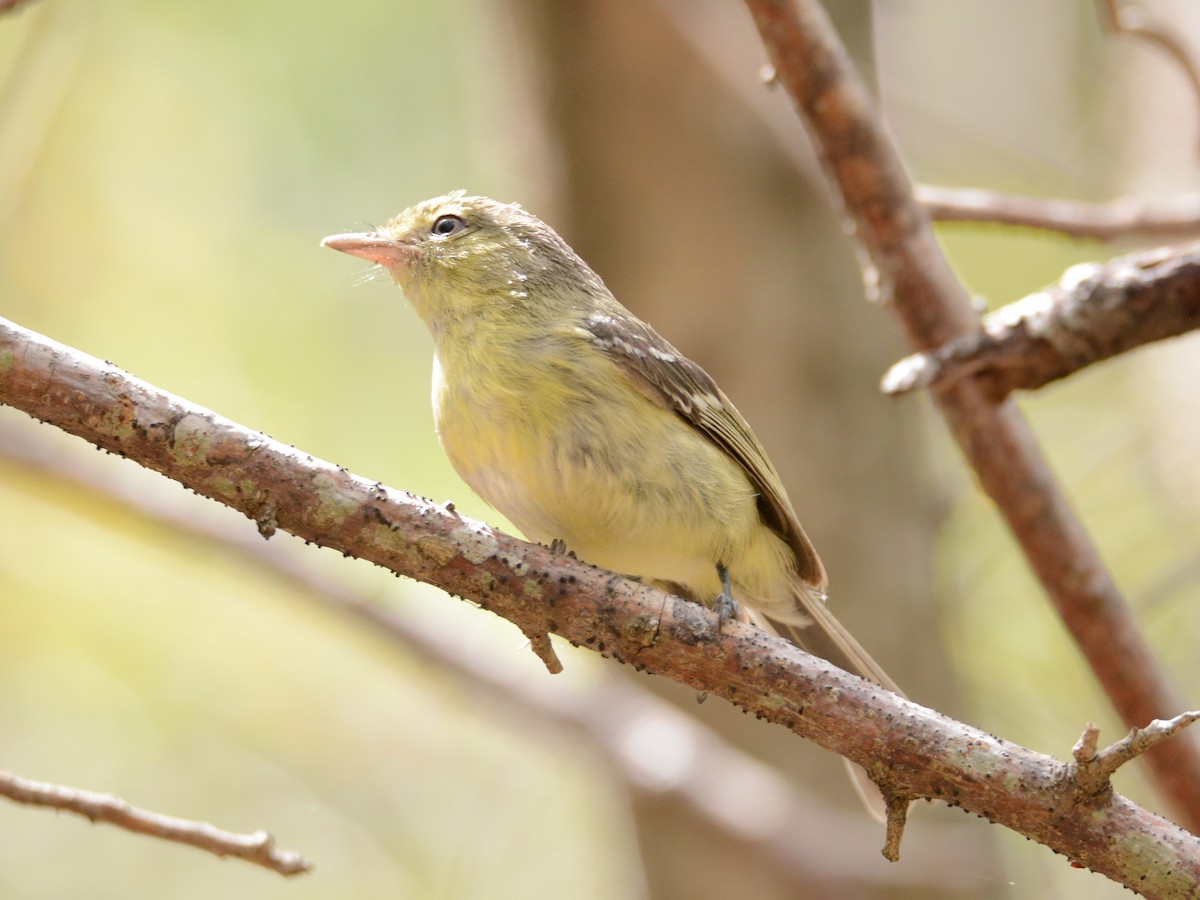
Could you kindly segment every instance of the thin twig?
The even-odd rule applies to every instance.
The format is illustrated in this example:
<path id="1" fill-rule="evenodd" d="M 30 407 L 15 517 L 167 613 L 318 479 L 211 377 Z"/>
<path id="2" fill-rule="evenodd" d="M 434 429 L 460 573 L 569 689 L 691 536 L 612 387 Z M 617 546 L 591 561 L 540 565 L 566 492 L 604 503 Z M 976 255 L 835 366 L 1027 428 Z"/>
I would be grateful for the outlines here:
<path id="1" fill-rule="evenodd" d="M 1137 39 L 1155 46 L 1173 61 L 1187 80 L 1193 96 L 1194 109 L 1200 113 L 1200 71 L 1191 56 L 1184 42 L 1175 32 L 1156 20 L 1143 8 L 1130 5 L 1125 7 L 1116 0 L 1097 0 L 1100 12 L 1106 25 L 1113 33 Z M 1200 127 L 1200 116 L 1196 121 Z"/>
<path id="2" fill-rule="evenodd" d="M 1093 723 L 1089 723 L 1073 750 L 1075 763 L 1071 776 L 1084 792 L 1094 795 L 1109 786 L 1109 779 L 1119 768 L 1180 731 L 1200 720 L 1200 711 L 1190 711 L 1168 720 L 1155 720 L 1144 728 L 1131 730 L 1128 735 L 1101 751 L 1097 751 L 1099 728 Z"/>
<path id="3" fill-rule="evenodd" d="M 1162 240 L 1195 239 L 1200 233 L 1200 194 L 1188 194 L 1167 200 L 1154 201 L 1130 197 L 1099 203 L 1022 196 L 975 188 L 961 188 L 923 184 L 914 187 L 917 199 L 936 221 L 1004 224 L 1057 232 L 1070 236 L 1108 242 L 1134 238 Z"/>
<path id="4" fill-rule="evenodd" d="M 912 797 L 900 795 L 900 796 L 889 795 L 886 800 L 886 831 L 885 844 L 881 854 L 887 859 L 894 862 L 899 860 L 900 855 L 899 851 L 905 828 L 909 809 Z"/>
<path id="5" fill-rule="evenodd" d="M 998 309 L 983 319 L 983 330 L 960 337 L 934 350 L 909 356 L 895 364 L 882 379 L 883 392 L 896 395 L 921 388 L 943 389 L 969 376 L 981 382 L 990 396 L 998 399 L 1017 389 L 1032 390 L 1142 345 L 1200 329 L 1200 241 L 1192 244 L 1131 254 L 1103 264 L 1072 266 L 1057 285 Z"/>
<path id="6" fill-rule="evenodd" d="M 313 866 L 297 853 L 279 850 L 272 835 L 265 831 L 243 834 L 229 832 L 206 823 L 177 818 L 134 807 L 116 796 L 25 779 L 0 770 L 0 795 L 20 804 L 46 807 L 78 814 L 93 822 L 110 824 L 128 831 L 194 847 L 220 857 L 233 857 L 265 867 L 285 876 L 299 875 L 310 870 Z"/>
<path id="7" fill-rule="evenodd" d="M 544 631 L 525 632 L 532 651 L 544 664 L 551 675 L 560 674 L 563 670 L 563 665 L 554 648 L 549 634 Z"/>
<path id="8" fill-rule="evenodd" d="M 861 241 L 873 268 L 867 283 L 878 283 L 899 317 L 915 350 L 928 351 L 979 329 L 979 318 L 939 247 L 926 212 L 915 200 L 909 179 L 868 92 L 820 5 L 814 0 L 746 0 L 771 61 L 806 124 L 827 176 L 853 222 L 852 233 Z M 997 505 L 1060 614 L 1125 723 L 1132 728 L 1174 714 L 1188 706 L 1143 637 L 1120 592 L 1046 462 L 1027 423 L 1011 399 L 995 404 L 973 380 L 964 380 L 937 393 L 935 399 L 984 490 Z M 1146 754 L 1155 783 L 1181 820 L 1200 833 L 1200 746 L 1187 734 Z"/>

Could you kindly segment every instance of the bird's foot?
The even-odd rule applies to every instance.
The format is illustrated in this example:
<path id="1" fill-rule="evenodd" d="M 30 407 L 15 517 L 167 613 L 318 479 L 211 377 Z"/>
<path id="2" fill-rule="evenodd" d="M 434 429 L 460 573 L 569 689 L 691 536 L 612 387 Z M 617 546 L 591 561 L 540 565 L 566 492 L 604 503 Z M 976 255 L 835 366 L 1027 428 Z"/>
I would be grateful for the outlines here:
<path id="1" fill-rule="evenodd" d="M 554 538 L 549 545 L 549 549 L 551 553 L 560 556 L 566 555 L 570 558 L 576 558 L 574 552 L 568 550 L 565 540 L 558 538 Z"/>
<path id="2" fill-rule="evenodd" d="M 718 615 L 718 630 L 727 621 L 732 619 L 737 620 L 741 618 L 741 607 L 737 600 L 728 592 L 723 592 L 717 596 L 714 604 L 714 608 Z"/>
<path id="3" fill-rule="evenodd" d="M 718 635 L 725 622 L 731 619 L 741 620 L 741 609 L 740 605 L 733 595 L 730 576 L 726 567 L 719 564 L 717 568 L 722 584 L 723 589 L 714 602 L 714 608 L 718 616 L 717 631 Z"/>

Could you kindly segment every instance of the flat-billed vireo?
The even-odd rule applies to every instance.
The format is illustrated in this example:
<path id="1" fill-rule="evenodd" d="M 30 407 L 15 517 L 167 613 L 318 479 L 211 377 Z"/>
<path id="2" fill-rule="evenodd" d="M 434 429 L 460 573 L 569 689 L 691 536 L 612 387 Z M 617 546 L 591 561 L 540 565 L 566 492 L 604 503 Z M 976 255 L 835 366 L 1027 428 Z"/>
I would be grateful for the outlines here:
<path id="1" fill-rule="evenodd" d="M 619 303 L 601 280 L 552 228 L 520 207 L 459 192 L 417 204 L 374 232 L 330 236 L 322 245 L 380 264 L 391 274 L 432 333 L 434 344 L 433 404 L 440 441 L 458 473 L 483 499 L 507 516 L 530 540 L 548 543 L 559 538 L 582 559 L 718 609 L 724 618 L 743 606 L 785 628 L 791 638 L 842 667 L 896 691 L 894 683 L 825 607 L 826 571 L 797 518 L 779 476 L 748 424 L 710 376 Z"/>

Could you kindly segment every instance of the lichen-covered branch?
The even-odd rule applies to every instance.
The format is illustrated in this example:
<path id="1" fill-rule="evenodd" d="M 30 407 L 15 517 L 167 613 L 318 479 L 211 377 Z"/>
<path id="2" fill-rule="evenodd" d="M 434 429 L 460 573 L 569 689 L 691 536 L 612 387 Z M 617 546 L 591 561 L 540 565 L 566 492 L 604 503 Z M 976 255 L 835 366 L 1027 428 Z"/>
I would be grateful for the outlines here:
<path id="1" fill-rule="evenodd" d="M 440 623 L 401 614 L 348 579 L 335 577 L 295 546 L 264 540 L 251 529 L 239 530 L 196 514 L 184 494 L 148 491 L 127 480 L 112 477 L 102 459 L 70 453 L 39 431 L 16 422 L 0 429 L 0 468 L 19 466 L 42 479 L 115 505 L 155 525 L 245 561 L 263 574 L 272 575 L 320 608 L 362 624 L 402 653 L 449 674 L 501 724 L 522 734 L 551 728 L 575 735 L 606 763 L 615 783 L 630 793 L 660 802 L 665 798 L 684 803 L 696 817 L 767 864 L 788 873 L 799 892 L 817 885 L 906 887 L 926 892 L 978 891 L 999 877 L 986 851 L 987 834 L 946 826 L 925 831 L 905 848 L 908 865 L 899 870 L 863 864 L 875 846 L 854 820 L 833 815 L 833 806 L 738 747 L 636 681 L 622 677 L 590 678 L 567 691 L 545 679 L 517 678 L 463 636 Z M 650 732 L 670 735 L 674 745 L 686 748 L 670 762 L 671 778 L 649 777 L 642 743 L 630 736 Z M 748 832 L 744 823 L 758 819 L 768 807 L 777 826 Z M 795 841 L 795 834 L 821 829 L 823 842 Z M 738 791 L 713 791 L 714 785 L 738 783 Z"/>
<path id="2" fill-rule="evenodd" d="M 522 542 L 443 507 L 364 479 L 284 445 L 132 377 L 113 366 L 0 319 L 0 401 L 171 477 L 192 490 L 244 512 L 266 536 L 276 528 L 436 585 L 499 614 L 527 632 L 555 632 L 578 645 L 726 699 L 862 765 L 897 803 L 919 797 L 937 798 L 985 816 L 1055 848 L 1075 861 L 1155 897 L 1200 889 L 1200 840 L 1114 793 L 1082 803 L 1066 764 L 991 736 L 890 693 L 745 623 L 729 622 L 718 632 L 715 615 L 705 608 L 591 566 L 548 548 Z"/>
<path id="3" fill-rule="evenodd" d="M 927 351 L 979 330 L 979 319 L 938 245 L 927 213 L 915 199 L 909 179 L 871 98 L 819 3 L 814 0 L 746 0 L 780 84 L 789 92 L 808 130 L 827 177 L 869 259 L 867 279 L 892 306 L 916 351 Z M 996 404 L 978 384 L 968 378 L 935 393 L 934 398 L 980 484 L 999 509 L 1101 685 L 1129 728 L 1186 710 L 1186 701 L 1146 642 L 1120 592 L 1046 462 L 1027 423 L 1011 399 Z M 1180 819 L 1200 833 L 1200 746 L 1189 734 L 1152 749 L 1146 756 L 1153 779 Z"/>
<path id="4" fill-rule="evenodd" d="M 908 357 L 895 364 L 883 378 L 883 391 L 896 394 L 927 387 L 940 389 L 971 376 L 997 400 L 1015 389 L 1034 390 L 1090 365 L 1151 342 L 1173 337 L 1200 328 L 1200 241 L 1179 247 L 1163 248 L 1131 254 L 1106 263 L 1073 266 L 1056 285 L 1001 308 L 985 317 L 982 330 L 959 337 L 936 349 Z"/>
<path id="5" fill-rule="evenodd" d="M 229 832 L 206 823 L 177 818 L 135 807 L 112 795 L 25 779 L 0 770 L 0 795 L 22 805 L 37 806 L 75 813 L 94 822 L 111 824 L 128 831 L 198 848 L 220 857 L 233 857 L 265 867 L 285 876 L 299 875 L 308 871 L 313 867 L 297 853 L 279 850 L 271 834 L 265 831 L 243 834 Z"/>

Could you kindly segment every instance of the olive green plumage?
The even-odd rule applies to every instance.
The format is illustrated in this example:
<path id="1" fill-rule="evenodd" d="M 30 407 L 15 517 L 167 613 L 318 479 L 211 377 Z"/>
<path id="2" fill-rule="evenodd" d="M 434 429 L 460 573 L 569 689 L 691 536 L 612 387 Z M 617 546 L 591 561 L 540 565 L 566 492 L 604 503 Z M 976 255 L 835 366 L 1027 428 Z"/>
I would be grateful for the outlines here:
<path id="1" fill-rule="evenodd" d="M 384 265 L 433 334 L 435 349 L 433 401 L 440 440 L 458 473 L 481 497 L 507 516 L 529 539 L 544 542 L 560 539 L 583 560 L 642 579 L 710 606 L 722 592 L 719 568 L 727 569 L 736 601 L 785 626 L 813 625 L 826 637 L 819 650 L 838 664 L 894 689 L 894 684 L 825 607 L 826 571 L 804 532 L 777 473 L 748 424 L 709 375 L 621 305 L 602 281 L 548 225 L 519 207 L 457 192 L 410 207 L 376 232 L 328 237 L 324 244 Z"/>

